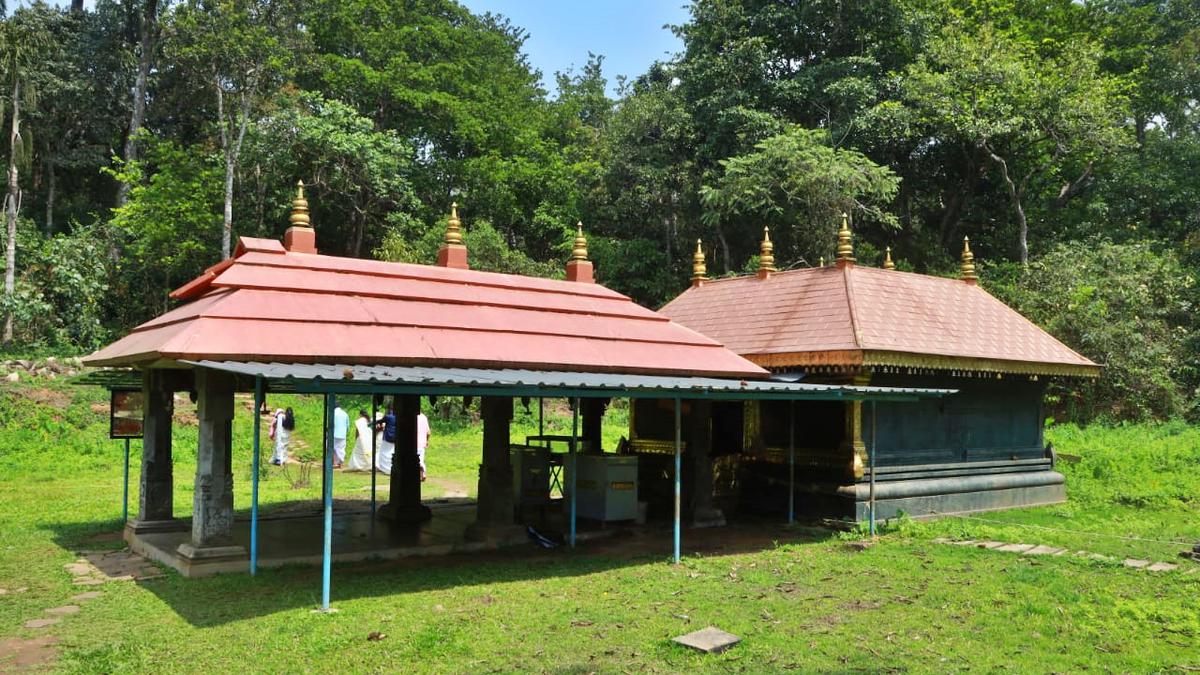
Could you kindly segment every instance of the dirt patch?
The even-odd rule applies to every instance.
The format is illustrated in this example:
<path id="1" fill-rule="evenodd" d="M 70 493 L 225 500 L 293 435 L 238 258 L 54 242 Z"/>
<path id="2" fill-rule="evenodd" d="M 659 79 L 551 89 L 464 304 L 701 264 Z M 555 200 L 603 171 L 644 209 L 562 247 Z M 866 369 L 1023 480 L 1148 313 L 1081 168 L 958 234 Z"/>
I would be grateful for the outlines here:
<path id="1" fill-rule="evenodd" d="M 27 671 L 48 669 L 57 660 L 58 654 L 57 644 L 59 639 L 49 634 L 30 639 L 8 638 L 0 641 L 0 669 L 7 671 Z"/>
<path id="2" fill-rule="evenodd" d="M 19 390 L 24 397 L 40 405 L 62 409 L 66 408 L 71 403 L 71 397 L 64 392 L 43 388 L 29 388 Z M 104 406 L 105 413 L 109 406 Z"/>
<path id="3" fill-rule="evenodd" d="M 458 481 L 446 478 L 429 476 L 426 482 L 428 485 L 441 488 L 443 492 L 442 497 L 447 499 L 464 498 L 468 497 L 468 486 Z"/>
<path id="4" fill-rule="evenodd" d="M 82 557 L 64 566 L 67 572 L 73 576 L 75 585 L 86 586 L 96 585 L 109 581 L 141 580 L 156 578 L 164 576 L 163 572 L 151 562 L 125 549 L 116 551 L 98 551 L 84 552 Z"/>
<path id="5" fill-rule="evenodd" d="M 838 607 L 842 609 L 855 611 L 870 610 L 878 609 L 883 606 L 882 602 L 877 601 L 861 600 L 862 599 L 844 603 Z"/>

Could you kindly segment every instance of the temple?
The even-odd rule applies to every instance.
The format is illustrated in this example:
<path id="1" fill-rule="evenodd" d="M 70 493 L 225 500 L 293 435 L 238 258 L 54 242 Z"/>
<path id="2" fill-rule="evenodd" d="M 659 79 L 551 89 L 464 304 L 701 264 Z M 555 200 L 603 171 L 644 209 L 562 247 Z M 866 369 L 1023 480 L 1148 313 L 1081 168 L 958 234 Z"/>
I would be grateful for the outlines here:
<path id="1" fill-rule="evenodd" d="M 137 379 L 145 401 L 138 513 L 125 524 L 130 547 L 190 575 L 250 569 L 265 564 L 324 561 L 324 606 L 328 607 L 329 567 L 335 551 L 341 560 L 388 556 L 429 533 L 419 529 L 435 515 L 423 504 L 416 447 L 416 418 L 423 397 L 479 397 L 483 428 L 478 497 L 467 523 L 453 538 L 497 545 L 526 538 L 524 527 L 517 527 L 527 486 L 540 498 L 548 499 L 547 462 L 556 461 L 565 475 L 558 502 L 567 516 L 564 536 L 573 546 L 576 538 L 577 503 L 586 486 L 605 486 L 601 499 L 655 500 L 652 509 L 668 517 L 674 511 L 676 561 L 680 550 L 680 499 L 641 491 L 636 479 L 605 479 L 605 474 L 633 468 L 637 460 L 601 447 L 601 421 L 611 398 L 652 399 L 675 409 L 673 491 L 681 493 L 682 413 L 686 408 L 693 419 L 720 401 L 914 401 L 953 394 L 952 390 L 885 389 L 844 383 L 815 384 L 774 379 L 768 370 L 716 341 L 597 283 L 582 226 L 577 229 L 564 281 L 471 270 L 461 224 L 454 205 L 435 265 L 404 264 L 321 255 L 301 183 L 282 241 L 242 237 L 232 257 L 215 265 L 170 295 L 183 303 L 84 359 L 91 366 L 122 368 Z M 271 523 L 274 533 L 259 552 L 257 481 L 259 476 L 260 416 L 255 415 L 250 523 L 234 515 L 233 420 L 236 394 L 255 393 L 244 408 L 259 411 L 265 395 L 279 392 L 324 395 L 326 404 L 323 525 Z M 343 514 L 333 528 L 330 414 L 340 395 L 371 397 L 373 407 L 387 397 L 396 413 L 396 448 L 387 502 L 363 517 Z M 176 392 L 188 392 L 196 403 L 199 429 L 194 496 L 190 521 L 173 513 L 172 419 Z M 514 399 L 568 398 L 577 420 L 571 437 L 544 439 L 541 447 L 512 442 L 510 426 Z M 702 496 L 690 513 L 706 513 L 704 496 L 712 494 L 711 478 L 704 470 L 689 471 L 688 493 Z M 689 426 L 689 467 L 707 465 L 707 438 Z M 587 468 L 602 477 L 576 488 L 576 476 Z M 566 441 L 568 453 L 551 453 L 549 441 Z M 324 532 L 324 544 L 304 528 Z"/>
<path id="2" fill-rule="evenodd" d="M 715 501 L 726 509 L 777 509 L 787 488 L 789 428 L 795 428 L 796 500 L 800 513 L 849 521 L 866 519 L 873 476 L 879 518 L 904 513 L 922 517 L 1065 501 L 1063 476 L 1054 470 L 1052 452 L 1043 444 L 1043 398 L 1048 378 L 1095 377 L 1101 368 L 1055 339 L 980 287 L 969 242 L 964 240 L 959 279 L 897 271 L 888 248 L 881 269 L 857 264 L 847 218 L 842 217 L 834 265 L 780 272 L 775 268 L 772 242 L 765 228 L 756 275 L 708 280 L 703 251 L 698 241 L 690 288 L 660 309 L 664 315 L 717 341 L 748 360 L 778 375 L 805 382 L 917 387 L 952 387 L 958 395 L 901 406 L 887 403 L 813 401 L 798 403 L 755 401 L 719 404 L 710 412 Z M 665 432 L 662 416 L 654 401 L 637 401 L 630 426 L 633 450 L 650 457 L 662 452 Z M 874 472 L 869 471 L 868 448 L 874 448 Z"/>

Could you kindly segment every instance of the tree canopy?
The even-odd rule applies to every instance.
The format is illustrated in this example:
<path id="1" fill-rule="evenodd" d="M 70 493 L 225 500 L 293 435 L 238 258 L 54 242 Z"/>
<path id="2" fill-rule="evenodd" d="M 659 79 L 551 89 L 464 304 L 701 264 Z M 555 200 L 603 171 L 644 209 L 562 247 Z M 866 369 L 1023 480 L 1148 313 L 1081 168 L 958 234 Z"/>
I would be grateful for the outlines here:
<path id="1" fill-rule="evenodd" d="M 763 225 L 771 226 L 779 267 L 808 265 L 831 252 L 840 212 L 849 213 L 864 263 L 888 245 L 902 269 L 949 274 L 968 235 L 984 271 L 982 283 L 1114 373 L 1073 407 L 1081 415 L 1135 417 L 1196 414 L 1200 333 L 1194 275 L 1200 250 L 1200 10 L 1193 0 L 810 0 L 694 0 L 687 22 L 672 27 L 683 48 L 608 91 L 604 55 L 592 54 L 578 71 L 549 74 L 550 92 L 524 53 L 526 32 L 500 15 L 473 13 L 453 0 L 97 0 L 93 8 L 69 10 L 34 2 L 0 17 L 0 68 L 9 166 L 5 316 L 14 318 L 11 348 L 88 349 L 171 306 L 167 292 L 227 256 L 237 235 L 278 237 L 296 180 L 307 183 L 322 250 L 340 255 L 430 261 L 452 202 L 457 202 L 478 268 L 551 276 L 561 273 L 576 221 L 584 224 L 600 281 L 654 307 L 686 287 L 695 239 L 702 239 L 711 272 L 735 273 L 756 255 Z M 1154 346 L 1138 347 L 1138 336 L 1154 335 Z"/>

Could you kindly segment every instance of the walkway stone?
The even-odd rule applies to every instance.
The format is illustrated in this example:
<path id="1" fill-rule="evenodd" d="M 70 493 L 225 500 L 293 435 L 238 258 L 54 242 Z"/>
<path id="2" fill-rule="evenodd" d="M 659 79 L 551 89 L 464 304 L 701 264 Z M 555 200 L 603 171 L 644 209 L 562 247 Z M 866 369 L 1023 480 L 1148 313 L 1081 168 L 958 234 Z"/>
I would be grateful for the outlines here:
<path id="1" fill-rule="evenodd" d="M 977 542 L 976 544 L 977 548 L 992 549 L 998 548 L 1004 545 L 1004 542 L 992 541 L 985 541 L 981 542 Z"/>
<path id="2" fill-rule="evenodd" d="M 1178 565 L 1173 563 L 1159 562 L 1155 562 L 1145 569 L 1152 572 L 1169 571 L 1177 569 Z"/>
<path id="3" fill-rule="evenodd" d="M 47 614 L 58 615 L 60 616 L 74 614 L 80 612 L 80 607 L 77 605 L 66 605 L 52 608 L 44 610 Z"/>
<path id="4" fill-rule="evenodd" d="M 1024 555 L 1060 555 L 1066 552 L 1066 549 L 1053 547 L 1045 545 L 1038 545 L 1024 553 Z"/>
<path id="5" fill-rule="evenodd" d="M 62 620 L 58 618 L 40 618 L 27 621 L 23 624 L 25 628 L 38 629 L 53 625 L 58 623 Z"/>
<path id="6" fill-rule="evenodd" d="M 102 593 L 98 591 L 89 591 L 71 597 L 71 601 L 81 602 L 101 597 Z"/>
<path id="7" fill-rule="evenodd" d="M 1026 544 L 1006 544 L 995 549 L 999 551 L 1006 552 L 1023 553 L 1032 549 L 1035 548 L 1034 545 Z"/>
<path id="8" fill-rule="evenodd" d="M 1147 560 L 1135 559 L 1124 559 L 1123 564 L 1128 567 L 1139 569 L 1148 567 L 1151 563 L 1151 562 Z"/>

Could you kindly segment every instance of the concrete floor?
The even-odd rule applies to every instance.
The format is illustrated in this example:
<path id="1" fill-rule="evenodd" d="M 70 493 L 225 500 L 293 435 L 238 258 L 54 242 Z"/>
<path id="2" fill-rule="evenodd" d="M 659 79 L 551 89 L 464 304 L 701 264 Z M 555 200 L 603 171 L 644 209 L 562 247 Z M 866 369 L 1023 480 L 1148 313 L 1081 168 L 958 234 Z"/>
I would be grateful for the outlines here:
<path id="1" fill-rule="evenodd" d="M 466 528 L 475 521 L 476 503 L 464 500 L 443 503 L 429 503 L 434 515 L 429 521 L 414 525 L 400 525 L 372 518 L 369 511 L 359 510 L 334 514 L 332 540 L 333 560 L 337 562 L 422 556 L 434 556 L 494 549 L 529 542 L 524 529 L 518 526 L 497 541 L 470 541 L 465 535 Z M 259 517 L 259 567 L 272 567 L 292 564 L 321 565 L 323 546 L 323 517 L 320 513 Z M 250 520 L 238 518 L 234 523 L 232 546 L 242 547 L 242 552 L 206 560 L 189 560 L 177 553 L 178 546 L 190 540 L 190 530 L 135 535 L 127 530 L 126 539 L 133 551 L 176 569 L 186 576 L 201 576 L 224 572 L 246 572 L 249 566 Z"/>

